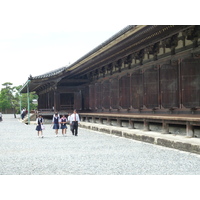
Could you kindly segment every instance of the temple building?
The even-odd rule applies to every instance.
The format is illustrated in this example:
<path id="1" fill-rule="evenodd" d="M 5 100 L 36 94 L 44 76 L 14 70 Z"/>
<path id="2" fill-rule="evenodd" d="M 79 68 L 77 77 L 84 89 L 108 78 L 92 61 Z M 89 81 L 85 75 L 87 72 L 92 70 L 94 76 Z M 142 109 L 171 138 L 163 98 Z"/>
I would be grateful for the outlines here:
<path id="1" fill-rule="evenodd" d="M 161 115 L 166 115 L 171 116 L 170 121 L 174 115 L 179 116 L 192 115 L 198 117 L 200 111 L 200 26 L 196 25 L 129 25 L 98 46 L 69 66 L 60 68 L 42 75 L 29 78 L 27 82 L 21 89 L 21 93 L 27 93 L 27 85 L 30 92 L 35 91 L 39 97 L 38 102 L 38 110 L 53 110 L 71 112 L 74 108 L 80 113 L 93 114 L 95 118 L 100 118 L 97 114 L 104 114 L 104 119 L 107 114 L 118 116 L 128 114 L 130 124 L 130 116 L 139 115 L 146 115 L 150 116 Z M 199 121 L 185 126 L 192 130 L 191 126 L 199 126 Z M 142 117 L 145 124 L 147 118 Z M 167 130 L 165 122 L 164 124 L 165 130 Z M 163 123 L 163 118 L 159 120 Z M 155 123 L 159 122 L 158 118 Z M 188 123 L 187 119 L 184 123 Z M 122 123 L 124 119 L 119 122 Z M 172 123 L 168 121 L 167 124 Z"/>

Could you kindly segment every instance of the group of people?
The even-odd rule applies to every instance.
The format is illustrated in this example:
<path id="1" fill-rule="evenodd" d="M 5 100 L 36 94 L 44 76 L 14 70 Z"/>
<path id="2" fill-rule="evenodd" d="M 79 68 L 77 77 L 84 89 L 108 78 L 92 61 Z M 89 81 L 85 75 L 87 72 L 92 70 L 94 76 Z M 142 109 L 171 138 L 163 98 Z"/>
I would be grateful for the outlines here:
<path id="1" fill-rule="evenodd" d="M 66 136 L 67 132 L 67 122 L 70 126 L 70 129 L 72 133 L 72 135 L 77 136 L 78 136 L 78 125 L 80 121 L 79 114 L 78 115 L 75 109 L 71 115 L 70 113 L 66 119 L 66 116 L 64 115 L 63 114 L 61 118 L 57 111 L 53 116 L 52 122 L 53 126 L 53 128 L 55 131 L 56 137 L 58 137 L 59 128 L 60 129 L 62 130 L 62 135 L 65 136 Z M 36 129 L 38 133 L 38 137 L 45 137 L 43 136 L 44 124 L 44 120 L 42 116 L 43 115 L 39 115 L 37 119 L 36 120 L 36 125 L 37 123 Z"/>

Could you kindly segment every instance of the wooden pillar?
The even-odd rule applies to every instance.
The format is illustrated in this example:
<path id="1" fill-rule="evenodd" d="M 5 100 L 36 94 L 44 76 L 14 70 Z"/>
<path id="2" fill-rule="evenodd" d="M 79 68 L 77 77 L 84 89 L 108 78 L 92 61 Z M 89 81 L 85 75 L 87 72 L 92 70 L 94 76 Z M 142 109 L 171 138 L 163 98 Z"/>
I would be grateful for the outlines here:
<path id="1" fill-rule="evenodd" d="M 42 108 L 41 107 L 41 97 L 38 93 L 38 109 Z"/>
<path id="2" fill-rule="evenodd" d="M 41 107 L 43 110 L 44 106 L 44 94 L 41 94 Z"/>
<path id="3" fill-rule="evenodd" d="M 169 124 L 164 121 L 162 123 L 162 133 L 164 134 L 168 134 L 169 132 Z"/>
<path id="4" fill-rule="evenodd" d="M 107 117 L 107 125 L 111 125 L 111 121 L 109 117 Z"/>
<path id="5" fill-rule="evenodd" d="M 60 93 L 56 91 L 54 91 L 54 111 L 59 111 L 60 107 Z"/>
<path id="6" fill-rule="evenodd" d="M 57 109 L 57 93 L 58 92 L 54 91 L 54 111 L 58 110 Z"/>
<path id="7" fill-rule="evenodd" d="M 144 121 L 144 131 L 149 131 L 149 123 L 145 118 Z"/>
<path id="8" fill-rule="evenodd" d="M 46 92 L 44 95 L 44 101 L 45 105 L 44 103 L 45 108 L 44 106 L 45 109 L 48 108 L 48 96 Z"/>
<path id="9" fill-rule="evenodd" d="M 134 123 L 130 118 L 129 120 L 129 124 L 128 128 L 130 129 L 134 129 Z"/>
<path id="10" fill-rule="evenodd" d="M 48 91 L 47 96 L 47 108 L 50 109 L 50 95 Z"/>
<path id="11" fill-rule="evenodd" d="M 186 137 L 193 137 L 194 136 L 194 132 L 193 127 L 190 123 L 191 122 L 186 122 Z"/>
<path id="12" fill-rule="evenodd" d="M 86 116 L 85 118 L 85 122 L 89 122 L 89 117 Z"/>
<path id="13" fill-rule="evenodd" d="M 99 118 L 99 123 L 102 124 L 103 124 L 103 118 Z"/>
<path id="14" fill-rule="evenodd" d="M 118 117 L 117 119 L 117 125 L 118 127 L 122 127 L 122 122 Z"/>
<path id="15" fill-rule="evenodd" d="M 95 123 L 95 117 L 92 117 L 92 123 Z"/>
<path id="16" fill-rule="evenodd" d="M 53 111 L 54 101 L 54 93 L 55 92 L 51 91 L 51 108 Z"/>

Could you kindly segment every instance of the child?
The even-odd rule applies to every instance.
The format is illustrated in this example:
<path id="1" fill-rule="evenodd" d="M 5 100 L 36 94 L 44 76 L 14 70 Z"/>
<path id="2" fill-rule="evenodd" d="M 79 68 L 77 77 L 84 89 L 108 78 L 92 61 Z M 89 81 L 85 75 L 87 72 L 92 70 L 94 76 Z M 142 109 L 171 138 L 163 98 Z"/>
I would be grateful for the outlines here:
<path id="1" fill-rule="evenodd" d="M 58 137 L 58 131 L 59 127 L 60 119 L 57 112 L 56 114 L 55 112 L 55 116 L 54 114 L 52 122 L 53 124 L 53 129 L 55 129 L 56 137 Z"/>
<path id="2" fill-rule="evenodd" d="M 62 132 L 62 135 L 65 136 L 67 131 L 67 124 L 66 126 L 67 119 L 64 114 L 60 120 Z"/>
<path id="3" fill-rule="evenodd" d="M 43 122 L 44 121 L 41 115 L 39 115 L 39 116 L 36 120 L 36 125 L 37 123 L 36 129 L 38 132 L 38 137 L 42 136 L 41 137 L 43 138 L 44 137 L 42 132 L 42 128 Z"/>

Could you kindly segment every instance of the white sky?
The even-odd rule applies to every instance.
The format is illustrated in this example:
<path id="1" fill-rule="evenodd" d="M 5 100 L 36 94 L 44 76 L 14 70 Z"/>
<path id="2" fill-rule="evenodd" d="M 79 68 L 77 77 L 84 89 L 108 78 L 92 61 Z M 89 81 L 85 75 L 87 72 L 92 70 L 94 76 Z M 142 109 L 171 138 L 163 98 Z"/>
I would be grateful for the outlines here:
<path id="1" fill-rule="evenodd" d="M 27 80 L 30 74 L 36 76 L 67 65 L 71 64 L 125 27 L 129 24 L 151 24 L 149 20 L 154 19 L 154 15 L 159 14 L 151 11 L 149 7 L 152 1 L 146 1 L 144 8 L 144 1 L 138 6 L 131 0 L 117 1 L 101 0 L 102 1 L 83 0 L 0 0 L 0 86 L 6 82 L 11 82 L 14 86 L 23 85 Z M 152 13 L 144 15 L 148 9 Z M 141 12 L 141 4 L 143 7 L 143 15 Z M 142 17 L 144 21 L 139 21 Z"/>

